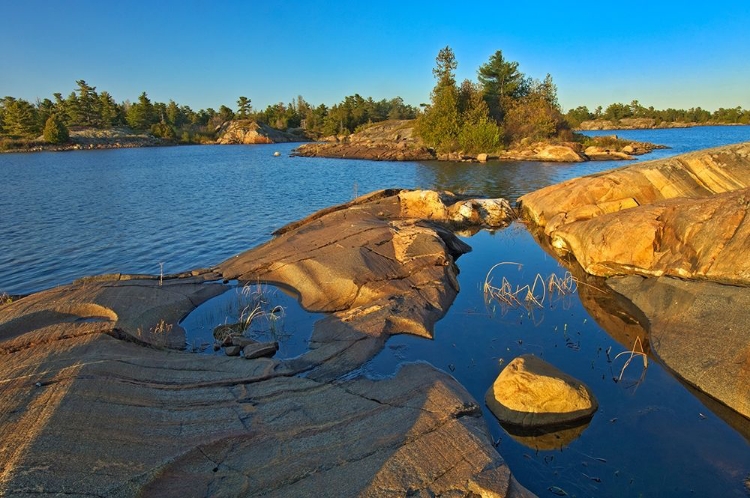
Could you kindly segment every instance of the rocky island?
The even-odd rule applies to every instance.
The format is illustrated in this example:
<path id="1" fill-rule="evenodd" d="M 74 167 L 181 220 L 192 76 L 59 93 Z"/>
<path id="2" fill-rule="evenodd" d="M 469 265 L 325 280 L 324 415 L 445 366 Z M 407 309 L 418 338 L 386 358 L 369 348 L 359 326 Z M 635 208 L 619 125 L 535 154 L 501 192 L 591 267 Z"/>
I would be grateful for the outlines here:
<path id="1" fill-rule="evenodd" d="M 341 137 L 332 136 L 327 138 L 322 142 L 304 144 L 294 150 L 293 155 L 308 157 L 320 157 L 396 161 L 425 161 L 430 160 L 474 162 L 485 162 L 489 160 L 536 161 L 549 162 L 582 162 L 592 160 L 621 160 L 632 159 L 662 146 L 641 142 L 620 140 L 615 137 L 586 137 L 586 142 L 555 142 L 545 141 L 539 142 L 523 141 L 507 149 L 476 154 L 468 154 L 459 152 L 447 153 L 439 153 L 425 145 L 423 140 L 414 132 L 415 120 L 393 120 L 371 125 L 356 133 Z"/>

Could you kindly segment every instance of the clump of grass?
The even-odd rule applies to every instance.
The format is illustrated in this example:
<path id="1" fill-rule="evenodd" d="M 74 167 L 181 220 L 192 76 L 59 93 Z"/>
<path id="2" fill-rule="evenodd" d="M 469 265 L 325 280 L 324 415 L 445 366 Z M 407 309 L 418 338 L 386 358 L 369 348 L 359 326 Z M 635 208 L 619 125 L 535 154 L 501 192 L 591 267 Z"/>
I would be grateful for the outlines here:
<path id="1" fill-rule="evenodd" d="M 213 334 L 215 339 L 221 343 L 234 336 L 252 336 L 256 338 L 269 335 L 271 339 L 279 341 L 283 338 L 283 319 L 285 315 L 285 309 L 279 305 L 273 305 L 271 294 L 266 287 L 259 282 L 255 284 L 245 284 L 237 294 L 237 301 L 231 304 L 226 314 L 237 316 L 237 321 L 233 323 L 225 323 L 214 328 Z"/>
<path id="2" fill-rule="evenodd" d="M 630 355 L 623 366 L 619 375 L 616 380 L 617 383 L 621 381 L 625 371 L 635 356 L 641 356 L 643 361 L 643 374 L 648 367 L 648 361 L 647 356 L 644 350 L 640 337 L 636 337 L 633 347 L 630 351 L 624 351 L 617 354 L 612 361 L 616 361 L 620 356 L 630 354 Z"/>
<path id="3" fill-rule="evenodd" d="M 0 294 L 0 306 L 5 306 L 3 305 L 9 304 L 13 302 L 13 297 L 8 294 L 5 292 L 1 293 Z"/>
<path id="4" fill-rule="evenodd" d="M 144 337 L 145 335 L 141 326 L 137 329 L 136 334 L 139 339 L 157 346 L 167 347 L 169 341 L 168 337 L 173 328 L 173 324 L 167 322 L 163 319 L 160 319 L 160 321 L 148 330 L 148 337 Z"/>
<path id="5" fill-rule="evenodd" d="M 505 265 L 513 265 L 521 269 L 522 264 L 511 262 L 500 262 L 491 267 L 486 276 L 483 286 L 483 290 L 486 304 L 495 301 L 507 308 L 516 308 L 523 307 L 530 311 L 535 308 L 543 308 L 545 301 L 552 300 L 556 295 L 562 297 L 574 293 L 577 289 L 577 282 L 570 272 L 566 272 L 562 277 L 552 273 L 546 280 L 541 274 L 537 273 L 530 284 L 513 286 L 504 275 L 499 286 L 493 283 L 493 272 L 499 267 Z"/>

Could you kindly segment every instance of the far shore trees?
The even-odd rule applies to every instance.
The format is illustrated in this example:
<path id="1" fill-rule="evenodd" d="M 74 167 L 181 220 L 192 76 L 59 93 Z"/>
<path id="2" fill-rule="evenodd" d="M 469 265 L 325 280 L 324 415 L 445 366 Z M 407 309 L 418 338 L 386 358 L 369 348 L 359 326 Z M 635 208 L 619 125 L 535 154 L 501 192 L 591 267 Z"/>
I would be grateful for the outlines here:
<path id="1" fill-rule="evenodd" d="M 37 112 L 33 105 L 27 101 L 10 97 L 5 97 L 2 101 L 2 112 L 0 112 L 0 122 L 3 134 L 13 138 L 28 138 L 38 135 L 40 128 L 37 117 Z"/>
<path id="2" fill-rule="evenodd" d="M 638 118 L 652 119 L 657 126 L 663 123 L 693 123 L 701 125 L 714 124 L 750 124 L 750 111 L 744 110 L 740 106 L 733 108 L 720 108 L 713 112 L 697 107 L 686 109 L 679 109 L 669 108 L 661 110 L 652 106 L 644 107 L 638 100 L 634 100 L 629 104 L 613 103 L 608 106 L 604 110 L 600 107 L 592 112 L 585 106 L 580 106 L 570 110 L 566 114 L 566 118 L 572 127 L 578 127 L 583 121 L 598 120 L 604 120 L 616 123 L 621 119 Z"/>
<path id="3" fill-rule="evenodd" d="M 424 110 L 408 104 L 400 97 L 378 100 L 355 93 L 332 105 L 308 103 L 299 95 L 288 103 L 278 102 L 260 110 L 253 109 L 250 97 L 238 97 L 236 111 L 226 105 L 196 111 L 173 100 L 152 103 L 145 91 L 132 103 L 127 100 L 119 102 L 107 91 L 97 92 L 97 88 L 83 79 L 78 79 L 66 98 L 62 92 L 53 93 L 50 98 L 38 98 L 33 102 L 11 96 L 0 97 L 0 149 L 23 148 L 40 140 L 50 117 L 55 114 L 73 136 L 83 128 L 105 129 L 128 126 L 140 132 L 183 143 L 213 142 L 224 123 L 232 119 L 248 119 L 261 121 L 277 129 L 301 128 L 312 137 L 347 135 L 371 124 L 390 119 L 418 119 L 417 127 L 430 145 L 442 151 L 490 151 L 527 138 L 537 140 L 545 137 L 565 140 L 570 127 L 577 127 L 582 121 L 597 119 L 652 118 L 656 125 L 673 122 L 707 124 L 750 124 L 750 112 L 739 107 L 718 109 L 712 112 L 700 108 L 660 110 L 643 106 L 636 99 L 629 104 L 616 103 L 590 111 L 585 105 L 570 109 L 562 120 L 554 83 L 549 75 L 541 82 L 525 76 L 516 62 L 507 60 L 499 49 L 477 69 L 477 82 L 466 80 L 458 84 L 455 79 L 457 60 L 451 48 L 446 47 L 440 51 L 435 71 L 436 85 Z"/>
<path id="4" fill-rule="evenodd" d="M 149 130 L 152 124 L 156 124 L 158 120 L 154 110 L 154 107 L 147 95 L 145 91 L 139 96 L 138 102 L 131 104 L 127 110 L 126 115 L 127 124 L 132 128 L 136 130 Z"/>

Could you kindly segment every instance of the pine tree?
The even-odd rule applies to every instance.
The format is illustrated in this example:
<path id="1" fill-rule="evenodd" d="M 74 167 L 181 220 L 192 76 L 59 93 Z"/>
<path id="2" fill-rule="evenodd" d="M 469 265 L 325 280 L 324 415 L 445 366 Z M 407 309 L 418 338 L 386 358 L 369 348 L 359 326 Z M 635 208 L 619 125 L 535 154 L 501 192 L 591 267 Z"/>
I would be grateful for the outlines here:
<path id="1" fill-rule="evenodd" d="M 6 135 L 18 138 L 28 138 L 38 136 L 39 130 L 36 108 L 30 103 L 22 99 L 18 99 L 11 97 L 5 97 L 2 102 L 3 112 L 3 130 Z"/>
<path id="2" fill-rule="evenodd" d="M 83 80 L 77 80 L 76 83 L 78 86 L 78 96 L 77 100 L 78 110 L 78 124 L 85 126 L 96 126 L 100 124 L 98 104 L 99 104 L 99 97 L 96 92 L 96 88 L 89 85 Z"/>
<path id="3" fill-rule="evenodd" d="M 98 98 L 99 102 L 98 103 L 99 121 L 101 126 L 107 128 L 121 123 L 122 117 L 122 113 L 121 109 L 108 92 L 104 91 L 99 94 Z"/>
<path id="4" fill-rule="evenodd" d="M 240 96 L 237 102 L 238 107 L 237 118 L 240 119 L 247 119 L 251 111 L 251 100 L 244 96 Z"/>
<path id="5" fill-rule="evenodd" d="M 459 105 L 461 121 L 461 127 L 458 137 L 458 142 L 461 150 L 470 153 L 493 152 L 497 150 L 500 144 L 501 132 L 496 122 L 490 118 L 488 106 L 484 100 L 480 89 L 474 84 L 467 80 L 462 83 L 460 90 Z"/>
<path id="6" fill-rule="evenodd" d="M 478 79 L 483 91 L 485 100 L 488 105 L 491 117 L 501 123 L 505 112 L 504 107 L 507 99 L 518 99 L 528 94 L 528 81 L 518 69 L 519 63 L 505 60 L 500 49 L 490 57 L 489 61 L 481 66 L 478 71 Z"/>
<path id="7" fill-rule="evenodd" d="M 431 104 L 420 117 L 417 122 L 416 131 L 428 145 L 441 152 L 448 152 L 456 149 L 460 127 L 458 105 L 458 91 L 455 80 L 454 72 L 457 67 L 455 56 L 451 48 L 447 46 L 441 49 L 436 59 L 436 66 L 433 70 L 433 74 L 438 81 L 431 95 Z"/>
<path id="8" fill-rule="evenodd" d="M 150 129 L 151 125 L 156 123 L 158 119 L 155 114 L 153 105 L 147 96 L 146 92 L 142 92 L 137 103 L 131 104 L 127 112 L 126 119 L 129 126 L 137 130 L 146 130 Z"/>

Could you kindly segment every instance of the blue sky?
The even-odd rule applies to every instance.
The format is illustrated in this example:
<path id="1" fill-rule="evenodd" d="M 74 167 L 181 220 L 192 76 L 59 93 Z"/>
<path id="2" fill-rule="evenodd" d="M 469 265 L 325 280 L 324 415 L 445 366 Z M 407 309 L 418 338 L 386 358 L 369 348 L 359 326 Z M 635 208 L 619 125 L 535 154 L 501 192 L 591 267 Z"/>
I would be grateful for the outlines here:
<path id="1" fill-rule="evenodd" d="M 238 96 L 247 96 L 258 109 L 279 101 L 290 102 L 300 94 L 311 104 L 333 104 L 354 93 L 379 99 L 400 96 L 413 105 L 428 101 L 434 82 L 431 72 L 439 49 L 449 44 L 458 59 L 457 79 L 476 79 L 476 69 L 498 49 L 509 59 L 519 62 L 522 73 L 541 79 L 549 72 L 558 87 L 558 97 L 565 110 L 582 104 L 592 108 L 637 99 L 645 106 L 687 108 L 750 107 L 750 1 L 630 1 L 574 2 L 438 1 L 426 2 L 246 1 L 132 1 L 0 0 L 0 43 L 0 93 L 31 100 L 74 91 L 78 78 L 112 94 L 117 101 L 134 100 L 145 90 L 153 101 L 174 101 L 197 109 L 226 105 L 235 109 Z"/>

